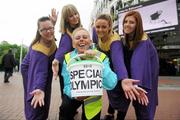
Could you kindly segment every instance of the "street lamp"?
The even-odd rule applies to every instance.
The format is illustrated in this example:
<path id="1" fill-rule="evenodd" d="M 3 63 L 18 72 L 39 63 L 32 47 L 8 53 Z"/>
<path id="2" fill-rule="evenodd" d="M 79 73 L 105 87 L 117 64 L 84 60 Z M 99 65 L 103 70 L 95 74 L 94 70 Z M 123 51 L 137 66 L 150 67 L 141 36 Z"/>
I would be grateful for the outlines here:
<path id="1" fill-rule="evenodd" d="M 21 45 L 20 54 L 19 67 L 19 73 L 21 69 L 20 70 L 22 61 L 22 54 L 23 44 L 23 40 L 22 38 Z"/>

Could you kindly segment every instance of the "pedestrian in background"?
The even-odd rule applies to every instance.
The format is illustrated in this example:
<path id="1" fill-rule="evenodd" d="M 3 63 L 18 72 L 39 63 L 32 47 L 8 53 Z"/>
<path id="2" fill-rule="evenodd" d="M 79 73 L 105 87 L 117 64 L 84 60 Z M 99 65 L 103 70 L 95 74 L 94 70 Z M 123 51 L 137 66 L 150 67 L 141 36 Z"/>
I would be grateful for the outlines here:
<path id="1" fill-rule="evenodd" d="M 13 50 L 9 49 L 8 53 L 3 56 L 2 61 L 2 65 L 4 68 L 4 73 L 5 71 L 4 78 L 4 83 L 9 83 L 9 79 L 13 74 L 13 68 L 15 67 L 16 63 L 14 56 L 12 53 L 12 51 Z"/>
<path id="2" fill-rule="evenodd" d="M 129 11 L 125 16 L 123 20 L 123 26 L 124 38 L 120 41 L 116 41 L 112 43 L 111 48 L 112 53 L 111 56 L 113 68 L 118 77 L 119 81 L 117 85 L 113 90 L 109 92 L 109 99 L 111 104 L 114 108 L 118 110 L 118 114 L 117 119 L 120 120 L 124 120 L 131 100 L 134 107 L 137 120 L 153 120 L 156 112 L 156 107 L 158 103 L 158 90 L 157 92 L 158 84 L 159 62 L 157 51 L 154 46 L 152 42 L 148 36 L 143 30 L 143 25 L 141 16 L 139 12 L 135 11 Z M 143 93 L 137 89 L 137 87 L 142 88 L 147 92 L 147 94 Z M 144 101 L 140 99 L 143 94 L 144 98 Z M 139 92 L 138 94 L 133 90 L 137 90 Z M 137 80 L 140 82 L 135 82 Z"/>
<path id="3" fill-rule="evenodd" d="M 49 17 L 40 17 L 37 23 L 37 29 L 36 36 L 30 47 L 28 52 L 23 60 L 22 64 L 21 65 L 21 71 L 23 79 L 24 93 L 24 104 L 25 116 L 27 120 L 47 120 L 49 111 L 51 95 L 51 88 L 53 72 L 52 71 L 52 62 L 54 58 L 57 47 L 56 48 L 54 33 L 54 26 Z"/>

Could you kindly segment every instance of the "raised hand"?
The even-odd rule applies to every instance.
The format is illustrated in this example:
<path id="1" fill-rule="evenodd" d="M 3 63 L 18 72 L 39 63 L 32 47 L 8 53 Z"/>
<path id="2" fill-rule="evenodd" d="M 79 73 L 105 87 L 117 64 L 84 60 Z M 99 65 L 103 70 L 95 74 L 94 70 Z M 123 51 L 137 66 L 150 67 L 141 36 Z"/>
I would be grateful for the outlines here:
<path id="1" fill-rule="evenodd" d="M 52 8 L 51 11 L 51 15 L 49 15 L 50 20 L 51 20 L 54 25 L 56 24 L 59 12 L 58 11 L 57 13 L 55 8 Z"/>
<path id="2" fill-rule="evenodd" d="M 33 95 L 33 98 L 31 102 L 31 106 L 33 106 L 34 110 L 39 104 L 40 107 L 44 106 L 45 102 L 44 104 L 44 95 L 45 97 L 44 91 L 40 90 L 41 89 L 37 89 L 33 91 L 29 94 Z"/>

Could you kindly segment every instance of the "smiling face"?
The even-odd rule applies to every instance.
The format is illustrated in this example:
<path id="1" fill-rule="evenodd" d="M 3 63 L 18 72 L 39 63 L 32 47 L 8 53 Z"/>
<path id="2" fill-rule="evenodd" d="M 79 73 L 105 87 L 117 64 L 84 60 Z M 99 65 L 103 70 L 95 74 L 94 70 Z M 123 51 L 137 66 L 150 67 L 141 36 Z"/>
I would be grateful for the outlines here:
<path id="1" fill-rule="evenodd" d="M 39 32 L 41 36 L 42 40 L 44 40 L 44 42 L 49 42 L 53 40 L 54 40 L 54 27 L 51 21 L 49 20 L 45 20 L 47 21 L 39 22 Z"/>
<path id="2" fill-rule="evenodd" d="M 68 17 L 67 19 L 69 20 L 67 20 L 71 27 L 74 28 L 74 25 L 75 27 L 78 23 L 79 25 L 80 19 L 79 14 L 75 12 L 72 12 Z"/>
<path id="3" fill-rule="evenodd" d="M 90 40 L 90 36 L 88 32 L 89 31 L 87 31 L 84 29 L 80 29 L 78 28 L 77 32 L 76 29 L 73 33 L 73 37 L 72 35 L 73 39 L 73 47 L 77 49 L 78 53 L 79 54 L 83 54 L 90 46 L 92 42 L 91 38 Z"/>
<path id="4" fill-rule="evenodd" d="M 125 34 L 134 34 L 134 33 L 136 29 L 136 25 L 137 25 L 135 17 L 131 16 L 127 16 L 124 21 L 123 25 L 123 29 Z"/>
<path id="5" fill-rule="evenodd" d="M 111 28 L 108 21 L 103 19 L 98 19 L 97 21 L 96 19 L 95 25 L 96 31 L 99 38 L 102 38 L 108 35 L 110 30 L 111 30 Z"/>

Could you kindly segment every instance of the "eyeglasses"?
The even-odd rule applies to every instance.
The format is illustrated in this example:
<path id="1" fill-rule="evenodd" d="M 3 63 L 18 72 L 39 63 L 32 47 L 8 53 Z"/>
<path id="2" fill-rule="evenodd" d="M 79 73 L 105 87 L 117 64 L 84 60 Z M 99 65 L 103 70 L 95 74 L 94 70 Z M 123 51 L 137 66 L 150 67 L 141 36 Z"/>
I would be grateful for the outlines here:
<path id="1" fill-rule="evenodd" d="M 81 35 L 83 36 L 75 36 L 74 39 L 76 40 L 80 40 L 81 38 L 84 39 L 88 39 L 90 37 L 86 35 Z"/>
<path id="2" fill-rule="evenodd" d="M 46 32 L 50 31 L 50 32 L 54 31 L 54 27 L 51 27 L 47 28 L 39 29 L 40 32 Z"/>

